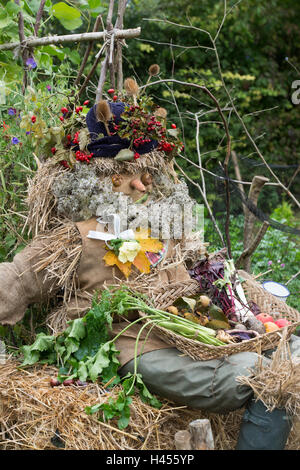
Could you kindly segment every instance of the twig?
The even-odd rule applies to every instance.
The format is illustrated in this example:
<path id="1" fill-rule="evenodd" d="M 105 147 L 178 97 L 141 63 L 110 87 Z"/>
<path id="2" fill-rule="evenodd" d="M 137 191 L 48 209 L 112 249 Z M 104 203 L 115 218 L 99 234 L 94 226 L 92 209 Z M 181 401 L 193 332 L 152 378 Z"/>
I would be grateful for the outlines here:
<path id="1" fill-rule="evenodd" d="M 36 16 L 36 20 L 34 28 L 34 36 L 37 36 L 38 34 L 43 13 L 46 0 L 41 0 L 39 8 Z"/>
<path id="2" fill-rule="evenodd" d="M 265 221 L 261 227 L 260 227 L 259 231 L 249 247 L 243 251 L 243 252 L 240 256 L 235 264 L 235 265 L 238 270 L 245 260 L 246 260 L 251 257 L 251 256 L 255 251 L 259 245 L 269 227 L 269 223 Z"/>
<path id="3" fill-rule="evenodd" d="M 98 53 L 97 57 L 92 67 L 85 80 L 78 93 L 78 97 L 79 96 L 82 94 L 90 80 L 96 69 L 98 64 L 100 61 L 102 57 L 102 55 L 105 49 L 105 45 L 107 44 L 104 44 L 101 49 Z"/>
<path id="4" fill-rule="evenodd" d="M 83 71 L 85 67 L 91 51 L 94 44 L 94 41 L 93 41 L 89 43 L 87 48 L 82 62 L 75 81 L 74 84 L 75 87 L 79 84 Z M 99 15 L 96 19 L 93 30 L 93 32 L 97 32 L 101 23 L 101 15 Z"/>
<path id="5" fill-rule="evenodd" d="M 241 181 L 242 179 L 242 178 L 239 165 L 238 163 L 238 159 L 235 151 L 232 151 L 231 154 L 235 172 L 237 179 L 237 180 Z M 245 193 L 244 188 L 242 183 L 241 182 L 237 184 L 242 194 L 245 196 Z M 246 215 L 246 208 L 244 204 L 243 207 L 244 215 Z"/>
<path id="6" fill-rule="evenodd" d="M 96 95 L 96 102 L 97 102 L 101 99 L 102 95 L 103 87 L 105 82 L 107 69 L 108 59 L 108 55 L 106 55 L 106 56 L 102 62 L 101 67 L 101 71 L 98 83 Z"/>
<path id="7" fill-rule="evenodd" d="M 300 275 L 300 271 L 298 271 L 295 275 L 294 274 L 290 280 L 286 282 L 286 286 L 287 285 L 296 278 Z"/>
<path id="8" fill-rule="evenodd" d="M 25 44 L 26 40 L 24 29 L 24 19 L 22 11 L 21 10 L 18 14 L 18 25 L 19 37 L 21 48 L 21 52 L 23 64 L 24 72 L 23 77 L 22 92 L 24 95 L 27 86 L 28 80 L 27 67 L 28 51 L 26 47 L 24 47 L 24 42 Z M 20 0 L 15 0 L 15 2 L 19 7 L 20 5 Z"/>
<path id="9" fill-rule="evenodd" d="M 217 232 L 222 243 L 223 247 L 225 247 L 223 236 L 219 228 L 215 218 L 210 207 L 206 197 L 200 185 L 192 180 L 184 171 L 176 161 L 174 161 L 174 163 L 182 174 L 184 175 L 186 179 L 196 187 L 197 187 L 202 197 L 209 213 L 209 215 L 212 221 Z"/>
<path id="10" fill-rule="evenodd" d="M 116 50 L 117 48 L 116 55 L 116 59 L 117 81 L 117 88 L 119 92 L 122 90 L 123 86 L 123 75 L 122 52 L 122 41 L 118 40 L 117 43 Z M 118 5 L 117 20 L 116 18 L 115 28 L 118 29 L 118 28 L 122 29 L 124 25 L 124 17 L 127 1 L 128 0 L 119 0 Z"/>

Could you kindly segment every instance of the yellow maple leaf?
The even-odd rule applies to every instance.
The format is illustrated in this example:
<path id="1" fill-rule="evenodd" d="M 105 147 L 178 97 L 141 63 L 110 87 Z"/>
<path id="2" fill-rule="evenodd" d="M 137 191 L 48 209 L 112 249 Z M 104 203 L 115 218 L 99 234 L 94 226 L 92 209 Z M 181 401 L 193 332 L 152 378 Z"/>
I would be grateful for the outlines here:
<path id="1" fill-rule="evenodd" d="M 118 260 L 118 259 L 116 255 L 113 251 L 108 251 L 104 257 L 103 258 L 103 259 L 106 263 L 108 266 L 112 266 L 116 264 Z"/>
<path id="2" fill-rule="evenodd" d="M 140 239 L 138 240 L 140 244 L 141 251 L 145 252 L 146 251 L 150 252 L 157 253 L 163 248 L 163 245 L 161 241 L 157 239 L 153 239 L 150 238 L 146 239 Z"/>
<path id="3" fill-rule="evenodd" d="M 116 265 L 125 276 L 127 278 L 128 278 L 131 272 L 131 264 L 130 262 L 122 263 L 118 258 L 114 252 L 110 251 L 109 250 L 103 258 L 103 259 L 109 267 L 110 266 Z"/>
<path id="4" fill-rule="evenodd" d="M 135 258 L 133 262 L 134 265 L 140 272 L 148 274 L 150 271 L 151 265 L 149 260 L 145 254 L 144 252 L 140 251 Z"/>
<path id="5" fill-rule="evenodd" d="M 141 229 L 136 232 L 135 235 L 135 239 L 139 241 L 140 245 L 141 251 L 147 251 L 155 253 L 158 253 L 163 247 L 163 243 L 158 239 L 151 238 L 149 237 L 150 233 L 150 230 L 141 228 Z"/>

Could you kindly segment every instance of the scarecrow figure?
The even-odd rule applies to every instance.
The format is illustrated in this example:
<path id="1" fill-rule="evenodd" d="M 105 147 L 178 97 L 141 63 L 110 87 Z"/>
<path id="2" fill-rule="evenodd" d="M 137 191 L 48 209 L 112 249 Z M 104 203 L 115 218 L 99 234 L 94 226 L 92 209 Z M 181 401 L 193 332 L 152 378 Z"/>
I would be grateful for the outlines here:
<path id="1" fill-rule="evenodd" d="M 64 143 L 63 150 L 71 150 L 76 156 L 76 162 L 59 157 L 56 166 L 50 159 L 40 164 L 36 175 L 29 187 L 29 221 L 34 237 L 31 243 L 10 262 L 2 263 L 0 267 L 0 323 L 12 325 L 22 319 L 29 304 L 45 302 L 53 296 L 63 296 L 62 307 L 51 314 L 47 322 L 55 332 L 66 326 L 67 321 L 84 315 L 89 309 L 94 292 L 107 286 L 129 282 L 137 287 L 140 282 L 167 288 L 175 282 L 192 280 L 181 257 L 184 241 L 162 238 L 160 231 L 157 237 L 151 237 L 143 228 L 143 214 L 135 212 L 136 207 L 146 207 L 152 214 L 155 202 L 187 204 L 192 203 L 185 183 L 178 180 L 172 165 L 172 159 L 182 144 L 176 132 L 166 133 L 166 111 L 156 107 L 151 118 L 135 103 L 129 106 L 121 102 L 101 102 L 91 108 L 86 117 L 88 132 L 80 131 L 75 137 Z M 248 404 L 237 449 L 283 449 L 291 428 L 291 422 L 282 409 L 269 413 L 261 402 L 254 402 L 251 388 L 238 385 L 235 377 L 248 374 L 255 366 L 259 357 L 255 353 L 243 352 L 229 357 L 206 361 L 195 361 L 151 333 L 145 344 L 139 363 L 139 371 L 150 391 L 177 403 L 218 413 L 234 410 Z M 121 375 L 133 370 L 134 345 L 140 326 L 134 325 L 116 341 L 116 347 L 120 351 Z M 127 208 L 127 227 L 121 227 L 120 214 L 111 211 L 111 203 L 120 204 L 120 195 Z M 144 118 L 151 136 L 137 136 Z M 291 345 L 292 353 L 300 355 L 299 339 L 294 336 Z M 123 322 L 114 324 L 113 331 L 114 336 L 124 328 Z M 81 145 L 85 139 L 86 148 Z"/>

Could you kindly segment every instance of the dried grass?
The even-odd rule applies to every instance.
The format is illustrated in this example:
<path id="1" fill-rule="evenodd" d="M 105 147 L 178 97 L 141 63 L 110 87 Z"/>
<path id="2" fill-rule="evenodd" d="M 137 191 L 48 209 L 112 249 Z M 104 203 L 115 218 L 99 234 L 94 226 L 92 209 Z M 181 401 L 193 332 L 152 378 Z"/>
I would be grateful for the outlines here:
<path id="1" fill-rule="evenodd" d="M 17 362 L 11 358 L 0 370 L 0 450 L 19 449 L 31 449 L 38 450 L 57 449 L 57 443 L 62 444 L 66 450 L 151 450 L 161 449 L 174 450 L 174 436 L 177 431 L 188 428 L 188 423 L 195 419 L 209 418 L 212 427 L 216 450 L 234 450 L 244 409 L 222 415 L 212 414 L 175 405 L 164 400 L 160 411 L 143 403 L 138 397 L 134 396 L 131 408 L 131 418 L 129 426 L 123 431 L 119 430 L 115 419 L 107 423 L 99 422 L 96 415 L 88 416 L 84 410 L 86 406 L 105 401 L 118 393 L 118 386 L 108 393 L 98 384 L 90 384 L 86 387 L 50 387 L 49 379 L 57 374 L 56 368 L 48 366 L 37 366 L 26 369 L 17 369 Z M 291 433 L 286 449 L 295 450 L 300 448 L 299 428 Z"/>
<path id="2" fill-rule="evenodd" d="M 76 296 L 78 286 L 78 282 L 76 274 L 82 251 L 82 242 L 80 233 L 74 223 L 68 222 L 57 221 L 57 226 L 51 231 L 41 233 L 36 237 L 41 243 L 42 248 L 39 252 L 39 262 L 32 267 L 37 272 L 45 272 L 45 279 L 56 279 L 56 287 L 64 289 L 64 302 L 69 301 L 72 296 Z"/>
<path id="3" fill-rule="evenodd" d="M 269 411 L 279 408 L 285 408 L 290 415 L 296 416 L 300 416 L 300 364 L 298 360 L 292 358 L 287 337 L 287 330 L 285 330 L 278 346 L 271 358 L 271 362 L 267 365 L 263 365 L 263 361 L 260 361 L 256 370 L 251 372 L 251 375 L 238 377 L 237 379 L 239 383 L 249 386 L 254 392 L 256 399 L 262 401 Z"/>

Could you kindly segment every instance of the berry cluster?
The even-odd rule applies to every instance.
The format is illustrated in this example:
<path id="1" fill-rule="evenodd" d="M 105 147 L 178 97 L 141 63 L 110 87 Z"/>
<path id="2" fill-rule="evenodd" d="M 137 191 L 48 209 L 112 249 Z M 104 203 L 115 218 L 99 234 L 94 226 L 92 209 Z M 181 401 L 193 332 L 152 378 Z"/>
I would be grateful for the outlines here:
<path id="1" fill-rule="evenodd" d="M 90 159 L 93 157 L 93 153 L 87 154 L 79 150 L 77 150 L 75 156 L 76 154 L 76 160 L 82 162 L 90 163 Z"/>
<path id="2" fill-rule="evenodd" d="M 136 150 L 135 158 L 139 158 L 138 150 L 141 146 L 154 140 L 158 141 L 158 150 L 165 152 L 170 157 L 176 154 L 178 150 L 182 150 L 183 144 L 178 138 L 175 132 L 168 131 L 166 127 L 166 122 L 164 118 L 160 122 L 155 115 L 155 106 L 145 106 L 141 102 L 141 105 L 129 105 L 122 115 L 122 120 L 118 125 L 114 125 L 114 129 L 120 136 L 131 140 L 130 148 Z M 173 123 L 171 125 L 171 129 L 175 130 L 177 126 Z M 148 108 L 152 109 L 152 113 L 149 114 Z"/>

